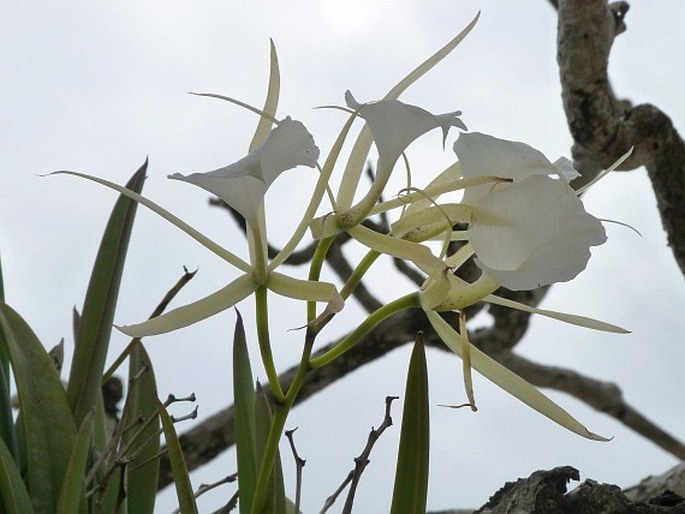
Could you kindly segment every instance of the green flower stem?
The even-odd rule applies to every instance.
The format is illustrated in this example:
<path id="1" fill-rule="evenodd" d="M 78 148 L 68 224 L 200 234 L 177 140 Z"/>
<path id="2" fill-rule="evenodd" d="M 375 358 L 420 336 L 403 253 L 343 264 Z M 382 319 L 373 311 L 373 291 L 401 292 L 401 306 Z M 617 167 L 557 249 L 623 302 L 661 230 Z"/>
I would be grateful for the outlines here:
<path id="1" fill-rule="evenodd" d="M 286 420 L 310 368 L 309 363 L 316 334 L 312 329 L 308 328 L 306 334 L 304 347 L 300 365 L 288 389 L 284 402 L 275 406 L 275 410 L 261 463 L 254 494 L 251 512 L 253 514 L 261 514 L 264 503 L 266 499 L 267 489 L 278 449 L 279 442 L 285 425 Z"/>
<path id="2" fill-rule="evenodd" d="M 308 279 L 312 281 L 317 281 L 320 277 L 321 270 L 325 261 L 325 258 L 336 236 L 332 236 L 319 241 L 311 261 Z M 316 319 L 316 302 L 310 300 L 307 304 L 307 322 L 310 323 Z"/>
<path id="3" fill-rule="evenodd" d="M 420 306 L 418 293 L 414 292 L 399 298 L 381 307 L 368 316 L 364 321 L 341 341 L 336 345 L 324 354 L 309 361 L 310 367 L 316 369 L 322 367 L 331 362 L 344 353 L 356 345 L 367 333 L 381 322 L 393 315 L 403 310 Z"/>
<path id="4" fill-rule="evenodd" d="M 255 290 L 256 312 L 256 320 L 258 340 L 262 361 L 265 368 L 270 387 L 278 404 L 285 402 L 285 395 L 281 387 L 272 354 L 269 334 L 268 321 L 267 290 L 265 286 L 260 286 Z"/>
<path id="5" fill-rule="evenodd" d="M 369 250 L 354 270 L 343 287 L 340 293 L 345 300 L 349 297 L 354 289 L 359 283 L 365 274 L 381 254 L 381 253 L 375 250 Z"/>
<path id="6" fill-rule="evenodd" d="M 251 514 L 262 514 L 263 507 L 265 503 L 269 481 L 271 477 L 281 435 L 291 406 L 287 405 L 276 405 L 270 429 L 256 483 L 251 510 Z"/>
<path id="7" fill-rule="evenodd" d="M 373 182 L 367 193 L 362 200 L 341 215 L 339 219 L 339 225 L 344 229 L 350 228 L 355 226 L 365 219 L 374 206 L 378 203 L 378 200 L 384 191 L 391 174 L 392 166 L 388 169 L 378 169 Z"/>
<path id="8" fill-rule="evenodd" d="M 247 222 L 247 237 L 251 263 L 252 267 L 252 272 L 256 281 L 260 284 L 265 284 L 267 277 L 267 266 L 266 261 L 267 251 L 265 234 L 266 234 L 264 209 L 262 208 L 257 217 L 257 222 L 253 225 Z"/>

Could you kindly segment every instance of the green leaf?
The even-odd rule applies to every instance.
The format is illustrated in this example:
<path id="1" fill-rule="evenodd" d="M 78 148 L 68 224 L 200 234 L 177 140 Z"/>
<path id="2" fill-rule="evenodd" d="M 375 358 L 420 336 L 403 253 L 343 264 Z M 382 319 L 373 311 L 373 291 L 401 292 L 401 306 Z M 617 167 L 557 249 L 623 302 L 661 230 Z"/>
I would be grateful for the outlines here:
<path id="1" fill-rule="evenodd" d="M 241 514 L 249 514 L 252 504 L 257 477 L 256 432 L 255 409 L 255 397 L 254 384 L 246 341 L 242 317 L 238 311 L 234 332 L 233 351 L 233 365 L 234 417 L 239 485 L 239 510 Z"/>
<path id="2" fill-rule="evenodd" d="M 69 379 L 67 395 L 76 420 L 79 424 L 95 406 L 102 379 L 122 273 L 126 254 L 136 210 L 137 203 L 121 195 L 116 203 L 110 217 L 101 242 L 91 276 L 79 325 Z M 142 189 L 147 167 L 147 160 L 128 182 L 127 187 L 138 192 Z"/>
<path id="3" fill-rule="evenodd" d="M 2 331 L 0 331 L 0 437 L 5 443 L 8 449 L 15 459 L 18 459 L 18 451 L 11 406 L 10 378 L 9 365 L 9 358 L 7 354 L 6 345 L 4 341 Z M 3 281 L 2 264 L 0 259 L 0 301 L 4 301 L 4 288 Z"/>
<path id="4" fill-rule="evenodd" d="M 0 511 L 4 514 L 34 514 L 34 510 L 27 490 L 15 461 L 12 455 L 3 441 L 0 439 Z"/>
<path id="5" fill-rule="evenodd" d="M 429 467 L 429 420 L 428 375 L 422 334 L 419 332 L 412 352 L 407 379 L 401 431 L 391 511 L 392 514 L 425 514 L 428 485 Z"/>
<path id="6" fill-rule="evenodd" d="M 62 487 L 58 505 L 57 514 L 70 514 L 77 513 L 82 506 L 85 506 L 85 478 L 92 438 L 94 422 L 94 411 L 87 415 L 78 431 Z"/>
<path id="7" fill-rule="evenodd" d="M 166 440 L 168 455 L 176 489 L 181 514 L 197 514 L 198 511 L 187 467 L 179 440 L 172 421 L 163 404 L 158 401 L 158 410 Z"/>
<path id="8" fill-rule="evenodd" d="M 10 393 L 8 377 L 4 366 L 0 364 L 0 440 L 2 440 L 10 453 L 18 463 L 18 451 L 16 435 L 14 428 L 14 422 L 11 405 L 11 393 Z M 6 346 L 3 339 L 3 334 L 0 330 L 0 354 L 6 355 L 5 350 Z"/>
<path id="9" fill-rule="evenodd" d="M 270 479 L 268 486 L 266 499 L 262 513 L 267 514 L 287 514 L 287 506 L 282 467 L 279 453 L 277 450 Z M 265 451 L 272 423 L 272 414 L 268 399 L 260 388 L 257 393 L 256 398 L 256 438 L 258 461 L 262 463 L 262 458 Z"/>
<path id="10" fill-rule="evenodd" d="M 134 513 L 152 513 L 155 505 L 159 471 L 159 459 L 155 458 L 160 450 L 158 408 L 158 399 L 154 371 L 150 360 L 140 340 L 134 340 L 130 353 L 129 370 L 129 388 L 122 417 L 122 423 L 127 429 L 122 439 L 124 444 L 129 447 L 126 457 L 131 459 L 126 469 L 127 497 L 128 511 Z"/>
<path id="11" fill-rule="evenodd" d="M 23 443 L 26 453 L 26 480 L 36 514 L 55 512 L 62 483 L 65 476 L 76 435 L 76 426 L 63 388 L 51 359 L 43 346 L 23 319 L 6 304 L 0 302 L 0 329 L 3 333 L 18 393 L 20 408 Z"/>

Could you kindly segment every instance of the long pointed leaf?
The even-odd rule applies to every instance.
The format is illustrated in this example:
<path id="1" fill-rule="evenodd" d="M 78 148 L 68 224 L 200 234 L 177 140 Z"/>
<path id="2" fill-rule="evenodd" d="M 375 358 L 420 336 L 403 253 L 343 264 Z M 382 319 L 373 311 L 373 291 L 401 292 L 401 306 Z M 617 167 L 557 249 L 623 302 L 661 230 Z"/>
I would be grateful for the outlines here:
<path id="1" fill-rule="evenodd" d="M 131 349 L 129 371 L 129 388 L 122 418 L 122 422 L 125 430 L 123 441 L 128 447 L 127 457 L 132 459 L 126 469 L 127 495 L 128 511 L 132 513 L 144 513 L 153 512 L 156 498 L 159 469 L 159 459 L 155 457 L 160 451 L 158 409 L 158 399 L 154 371 L 148 355 L 140 341 L 136 341 Z M 141 421 L 145 424 L 139 429 Z"/>
<path id="2" fill-rule="evenodd" d="M 78 431 L 66 473 L 64 479 L 58 505 L 57 514 L 71 514 L 79 512 L 82 505 L 85 505 L 85 478 L 94 423 L 94 411 L 87 415 Z"/>
<path id="3" fill-rule="evenodd" d="M 5 444 L 8 450 L 18 463 L 18 450 L 11 405 L 11 395 L 7 378 L 7 373 L 4 366 L 0 366 L 0 438 Z M 3 340 L 3 334 L 0 330 L 0 353 L 4 353 L 6 345 Z"/>
<path id="4" fill-rule="evenodd" d="M 166 440 L 168 454 L 177 494 L 181 514 L 197 514 L 198 511 L 191 483 L 187 466 L 184 458 L 182 449 L 172 421 L 164 406 L 158 402 L 158 410 Z"/>
<path id="5" fill-rule="evenodd" d="M 251 370 L 242 317 L 237 313 L 233 345 L 233 386 L 234 396 L 236 447 L 239 484 L 239 509 L 241 514 L 245 514 L 251 511 L 257 476 L 255 398 L 254 383 Z"/>
<path id="6" fill-rule="evenodd" d="M 65 476 L 76 433 L 76 428 L 64 390 L 52 361 L 45 349 L 27 324 L 17 313 L 4 303 L 0 303 L 0 330 L 2 330 L 14 376 L 20 405 L 21 427 L 26 457 L 26 479 L 36 513 L 53 512 L 57 505 L 61 485 Z"/>
<path id="7" fill-rule="evenodd" d="M 18 451 L 11 406 L 10 378 L 9 367 L 9 359 L 7 354 L 6 345 L 4 341 L 2 331 L 0 331 L 0 437 L 5 443 L 8 449 L 16 460 L 18 457 Z M 4 288 L 3 281 L 2 264 L 0 259 L 0 301 L 4 301 Z"/>
<path id="8" fill-rule="evenodd" d="M 426 510 L 429 468 L 429 411 L 427 366 L 422 334 L 418 334 L 412 353 L 407 378 L 401 431 L 391 511 L 392 514 L 424 514 Z"/>
<path id="9" fill-rule="evenodd" d="M 137 203 L 122 196 L 117 201 L 107 224 L 92 272 L 82 312 L 69 379 L 67 395 L 78 424 L 95 406 L 104 368 L 123 268 L 136 210 Z M 144 182 L 147 165 L 147 160 L 128 182 L 127 187 L 140 192 Z"/>
<path id="10" fill-rule="evenodd" d="M 279 452 L 277 451 L 272 470 L 267 493 L 266 501 L 262 510 L 262 514 L 287 514 L 287 505 L 284 488 L 282 467 Z M 262 458 L 265 450 L 272 422 L 272 414 L 268 399 L 261 389 L 257 394 L 256 399 L 256 436 L 258 461 L 262 463 Z"/>
<path id="11" fill-rule="evenodd" d="M 2 440 L 0 440 L 0 511 L 4 514 L 33 514 L 34 512 L 29 495 L 18 468 L 12 455 Z"/>

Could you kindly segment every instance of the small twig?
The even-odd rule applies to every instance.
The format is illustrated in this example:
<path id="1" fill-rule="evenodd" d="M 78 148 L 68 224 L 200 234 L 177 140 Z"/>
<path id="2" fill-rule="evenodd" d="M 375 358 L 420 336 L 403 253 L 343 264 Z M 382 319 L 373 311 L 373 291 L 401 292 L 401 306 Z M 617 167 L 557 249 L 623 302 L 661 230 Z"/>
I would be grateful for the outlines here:
<path id="1" fill-rule="evenodd" d="M 148 319 L 151 319 L 162 314 L 172 300 L 185 285 L 193 278 L 197 271 L 189 272 L 187 268 L 183 266 L 184 274 L 165 295 L 152 313 Z M 113 363 L 104 374 L 101 383 L 105 383 L 113 374 L 129 355 L 135 344 L 139 343 L 141 338 L 133 338 Z M 79 322 L 78 313 L 74 311 L 75 320 L 73 325 L 77 326 Z"/>
<path id="2" fill-rule="evenodd" d="M 201 484 L 198 488 L 194 493 L 194 496 L 196 499 L 207 492 L 216 488 L 222 485 L 235 482 L 238 478 L 238 474 L 239 473 L 235 472 L 215 482 L 208 484 Z M 180 512 L 180 508 L 178 508 L 173 511 L 173 514 L 177 514 Z"/>
<path id="3" fill-rule="evenodd" d="M 238 500 L 238 490 L 234 494 L 224 506 L 217 510 L 211 514 L 227 514 L 234 510 L 237 504 Z"/>
<path id="4" fill-rule="evenodd" d="M 370 462 L 369 457 L 374 445 L 384 431 L 392 425 L 392 419 L 390 413 L 392 402 L 399 398 L 396 396 L 388 396 L 385 400 L 385 413 L 384 418 L 380 426 L 376 429 L 372 429 L 368 436 L 367 443 L 361 454 L 354 459 L 355 463 L 355 468 L 349 472 L 347 476 L 341 485 L 332 495 L 328 497 L 320 513 L 323 514 L 334 504 L 337 498 L 349 483 L 350 487 L 342 513 L 347 514 L 351 514 L 355 493 L 363 472 L 366 467 Z"/>
<path id="5" fill-rule="evenodd" d="M 182 421 L 196 419 L 198 414 L 198 406 L 195 406 L 195 407 L 191 413 L 179 417 L 171 416 L 170 417 L 173 423 L 178 423 Z"/>
<path id="6" fill-rule="evenodd" d="M 176 402 L 196 402 L 196 397 L 194 392 L 189 395 L 184 397 L 177 397 L 170 393 L 164 403 L 164 407 L 167 407 Z"/>
<path id="7" fill-rule="evenodd" d="M 285 435 L 288 439 L 296 466 L 296 479 L 295 512 L 299 512 L 300 510 L 301 497 L 302 479 L 302 470 L 306 462 L 306 460 L 300 457 L 296 449 L 293 436 L 294 433 L 297 429 L 297 427 L 293 429 L 285 431 Z"/>

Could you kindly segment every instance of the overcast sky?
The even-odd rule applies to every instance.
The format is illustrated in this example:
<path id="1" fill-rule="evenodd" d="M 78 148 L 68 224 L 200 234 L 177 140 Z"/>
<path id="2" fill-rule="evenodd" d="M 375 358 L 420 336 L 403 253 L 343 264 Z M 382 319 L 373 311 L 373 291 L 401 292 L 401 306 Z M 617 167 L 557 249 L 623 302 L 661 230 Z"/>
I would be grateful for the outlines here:
<path id="1" fill-rule="evenodd" d="M 269 38 L 273 38 L 279 53 L 282 77 L 280 116 L 290 115 L 305 122 L 325 154 L 344 119 L 338 112 L 311 109 L 316 106 L 343 102 L 343 91 L 351 89 L 359 101 L 378 99 L 403 76 L 461 30 L 481 10 L 480 22 L 462 45 L 401 98 L 437 113 L 461 109 L 469 129 L 532 144 L 553 160 L 570 152 L 570 141 L 561 105 L 555 54 L 555 13 L 546 1 L 389 1 L 333 0 L 224 2 L 151 1 L 134 3 L 58 2 L 5 2 L 2 7 L 0 101 L 0 248 L 8 303 L 21 312 L 47 347 L 65 337 L 70 346 L 71 307 L 81 305 L 95 252 L 115 195 L 94 184 L 66 176 L 40 178 L 36 175 L 61 168 L 84 171 L 122 183 L 150 156 L 145 194 L 240 255 L 247 251 L 238 230 L 222 212 L 207 206 L 207 195 L 200 189 L 164 178 L 170 173 L 210 170 L 243 157 L 256 122 L 254 115 L 226 103 L 186 94 L 190 91 L 216 92 L 261 105 L 268 72 Z M 588 210 L 599 217 L 631 224 L 643 237 L 618 225 L 607 225 L 608 243 L 595 249 L 587 270 L 571 283 L 554 287 L 543 306 L 591 316 L 632 329 L 630 336 L 603 335 L 537 318 L 518 349 L 526 356 L 620 384 L 631 404 L 675 435 L 685 439 L 681 402 L 685 291 L 682 278 L 667 247 L 645 171 L 609 176 L 584 197 Z M 589 442 L 563 430 L 477 376 L 475 384 L 479 413 L 433 408 L 430 509 L 481 505 L 502 483 L 541 468 L 573 464 L 583 476 L 624 486 L 673 466 L 677 460 L 610 419 L 565 396 L 550 394 L 595 432 L 615 438 L 609 443 Z M 409 346 L 359 371 L 294 410 L 288 427 L 296 427 L 299 452 L 305 459 L 304 512 L 315 512 L 343 479 L 371 429 L 381 421 L 384 396 L 403 394 Z M 628 31 L 616 41 L 610 70 L 616 92 L 638 103 L 650 102 L 665 110 L 682 129 L 685 113 L 681 95 L 685 72 L 680 60 L 685 39 L 680 26 L 685 7 L 679 0 L 633 3 L 627 19 Z M 176 306 L 198 299 L 238 276 L 236 271 L 161 219 L 140 208 L 130 248 L 116 321 L 127 324 L 144 319 L 186 266 L 200 271 L 179 297 Z M 146 341 L 157 371 L 159 395 L 197 393 L 202 419 L 230 403 L 230 336 L 235 315 L 227 312 L 192 327 Z M 390 499 L 398 429 L 388 430 L 375 450 L 358 495 L 359 512 L 384 512 Z M 272 240 L 283 241 L 299 216 L 302 201 L 316 176 L 308 171 L 285 174 L 266 197 Z M 438 351 L 428 355 L 432 405 L 463 402 L 460 361 Z M 454 133 L 443 153 L 438 133 L 431 133 L 409 149 L 418 183 L 424 183 L 450 159 Z M 286 331 L 293 326 L 292 304 L 284 304 L 272 325 L 276 359 L 283 370 L 298 359 L 301 334 Z M 216 480 L 235 470 L 231 452 L 194 476 L 194 485 Z M 360 317 L 360 311 L 351 300 L 339 322 L 321 340 L 327 342 Z M 383 280 L 376 282 L 378 296 L 388 301 L 411 287 L 400 279 L 390 288 Z M 218 507 L 232 492 L 225 488 L 200 503 L 202 512 Z M 168 490 L 160 500 L 158 512 L 171 512 L 175 496 Z M 128 343 L 124 336 L 113 334 L 113 356 Z M 251 305 L 240 305 L 249 323 Z M 292 476 L 291 460 L 285 456 L 286 470 Z"/>

